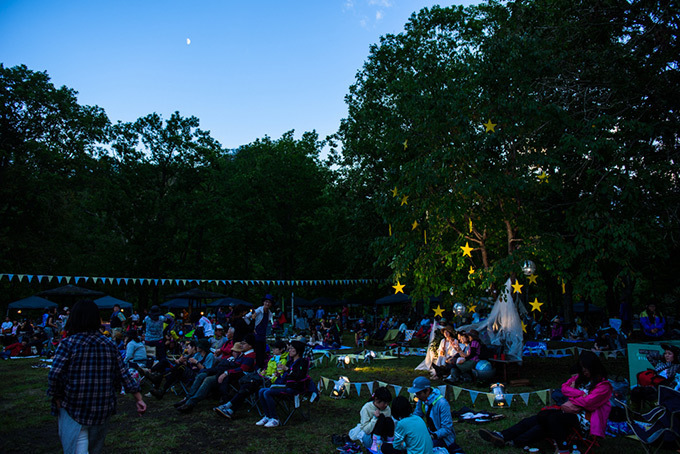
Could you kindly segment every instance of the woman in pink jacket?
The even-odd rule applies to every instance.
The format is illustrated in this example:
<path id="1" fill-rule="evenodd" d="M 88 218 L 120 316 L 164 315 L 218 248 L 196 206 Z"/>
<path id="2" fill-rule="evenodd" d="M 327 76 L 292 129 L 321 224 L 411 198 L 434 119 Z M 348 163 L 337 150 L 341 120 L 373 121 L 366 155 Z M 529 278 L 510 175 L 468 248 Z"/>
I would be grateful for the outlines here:
<path id="1" fill-rule="evenodd" d="M 544 408 L 536 415 L 527 418 L 500 433 L 487 430 L 478 431 L 481 437 L 499 447 L 509 444 L 521 448 L 534 442 L 546 438 L 553 438 L 558 444 L 558 453 L 569 452 L 565 440 L 575 427 L 584 435 L 591 434 L 604 438 L 608 417 L 611 409 L 610 400 L 612 393 L 612 387 L 606 376 L 606 371 L 598 356 L 591 351 L 582 351 L 577 364 L 578 373 L 567 380 L 562 386 L 561 391 L 568 399 L 563 405 Z"/>

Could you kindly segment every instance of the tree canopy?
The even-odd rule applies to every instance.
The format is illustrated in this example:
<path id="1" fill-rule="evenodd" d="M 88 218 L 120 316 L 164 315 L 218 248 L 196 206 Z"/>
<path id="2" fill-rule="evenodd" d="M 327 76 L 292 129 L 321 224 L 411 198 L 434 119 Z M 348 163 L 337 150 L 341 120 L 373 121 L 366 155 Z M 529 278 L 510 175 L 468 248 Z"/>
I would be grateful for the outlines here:
<path id="1" fill-rule="evenodd" d="M 511 2 L 488 2 L 477 6 L 424 9 L 411 17 L 402 34 L 385 36 L 374 46 L 347 97 L 349 112 L 337 136 L 344 146 L 338 159 L 348 175 L 368 188 L 385 226 L 379 243 L 380 260 L 391 267 L 394 281 L 406 282 L 412 294 L 426 296 L 451 289 L 459 298 L 518 275 L 525 259 L 538 263 L 538 276 L 554 290 L 562 284 L 582 297 L 615 307 L 613 292 L 642 283 L 639 289 L 649 290 L 648 284 L 678 272 L 671 257 L 678 248 L 678 67 L 678 15 L 674 5 L 663 2 L 524 0 Z M 472 249 L 469 258 L 464 255 L 466 244 Z"/>

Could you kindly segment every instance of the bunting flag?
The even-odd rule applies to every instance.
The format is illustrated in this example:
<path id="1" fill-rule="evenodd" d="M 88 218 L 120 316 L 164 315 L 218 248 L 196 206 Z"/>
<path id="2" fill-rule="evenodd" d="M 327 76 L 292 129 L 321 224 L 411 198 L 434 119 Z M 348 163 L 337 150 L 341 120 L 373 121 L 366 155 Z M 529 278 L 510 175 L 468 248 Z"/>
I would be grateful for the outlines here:
<path id="1" fill-rule="evenodd" d="M 514 394 L 506 394 L 505 396 L 508 407 L 510 407 L 512 403 L 512 401 Z"/>
<path id="2" fill-rule="evenodd" d="M 536 393 L 541 400 L 544 405 L 547 403 L 549 396 L 549 389 L 548 391 L 542 392 L 536 392 Z"/>
<path id="3" fill-rule="evenodd" d="M 91 280 L 94 283 L 104 283 L 121 285 L 122 282 L 126 285 L 130 282 L 141 285 L 153 285 L 158 286 L 169 285 L 204 284 L 204 283 L 230 285 L 234 282 L 237 282 L 247 286 L 254 285 L 280 285 L 295 286 L 344 285 L 373 284 L 378 284 L 388 281 L 384 279 L 353 279 L 331 280 L 292 280 L 284 281 L 262 280 L 237 280 L 191 279 L 149 278 L 141 278 L 137 277 L 129 278 L 100 277 L 82 276 L 38 275 L 20 274 L 0 273 L 0 279 L 7 277 L 8 281 L 26 282 L 30 283 L 35 278 L 40 283 L 44 277 L 50 282 L 56 278 L 58 283 L 65 281 L 67 283 L 84 284 Z"/>
<path id="4" fill-rule="evenodd" d="M 489 405 L 493 407 L 494 400 L 495 396 L 493 393 L 486 393 L 487 398 L 489 402 Z"/>
<path id="5" fill-rule="evenodd" d="M 370 382 L 366 383 L 367 386 L 370 394 L 373 395 L 373 388 L 374 383 L 373 382 Z"/>
<path id="6" fill-rule="evenodd" d="M 471 400 L 473 406 L 477 398 L 480 393 L 481 392 L 475 391 L 469 391 L 469 393 Z"/>
<path id="7" fill-rule="evenodd" d="M 442 396 L 446 397 L 446 391 L 447 385 L 440 385 L 442 386 L 438 386 L 437 388 Z"/>
<path id="8" fill-rule="evenodd" d="M 455 386 L 453 386 L 454 400 L 457 400 L 462 390 L 462 388 Z"/>
<path id="9" fill-rule="evenodd" d="M 523 400 L 526 406 L 527 404 L 528 406 L 529 398 L 530 393 L 520 393 L 519 395 Z"/>
<path id="10" fill-rule="evenodd" d="M 402 386 L 394 385 L 393 386 L 395 392 L 395 396 L 398 396 L 402 388 Z"/>
<path id="11" fill-rule="evenodd" d="M 355 383 L 355 386 L 357 393 L 358 396 L 361 395 L 361 387 L 362 383 Z"/>
<path id="12" fill-rule="evenodd" d="M 349 396 L 351 388 L 351 387 L 350 383 L 346 382 L 345 381 L 344 386 L 345 390 L 348 396 Z"/>
<path id="13" fill-rule="evenodd" d="M 317 385 L 318 389 L 321 391 L 323 391 L 325 388 L 323 381 L 323 379 L 320 379 Z"/>

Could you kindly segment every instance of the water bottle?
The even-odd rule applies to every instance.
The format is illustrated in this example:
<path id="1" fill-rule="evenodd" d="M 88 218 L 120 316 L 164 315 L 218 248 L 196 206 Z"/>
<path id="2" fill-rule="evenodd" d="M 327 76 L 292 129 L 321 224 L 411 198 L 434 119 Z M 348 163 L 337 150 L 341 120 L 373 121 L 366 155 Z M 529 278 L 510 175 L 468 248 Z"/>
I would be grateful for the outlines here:
<path id="1" fill-rule="evenodd" d="M 577 445 L 574 444 L 572 447 L 572 449 L 571 454 L 581 454 L 580 450 L 578 449 Z"/>

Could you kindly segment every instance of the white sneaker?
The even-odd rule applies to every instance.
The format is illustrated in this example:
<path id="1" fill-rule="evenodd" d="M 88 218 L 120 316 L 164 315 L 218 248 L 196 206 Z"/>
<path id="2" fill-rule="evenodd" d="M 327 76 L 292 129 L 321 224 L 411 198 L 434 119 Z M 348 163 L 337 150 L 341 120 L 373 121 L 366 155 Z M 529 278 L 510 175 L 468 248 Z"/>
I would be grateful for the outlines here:
<path id="1" fill-rule="evenodd" d="M 256 423 L 257 426 L 261 426 L 265 425 L 270 422 L 270 419 L 268 417 L 264 416 L 261 420 Z"/>
<path id="2" fill-rule="evenodd" d="M 263 426 L 266 427 L 276 427 L 280 425 L 280 424 L 279 420 L 275 419 L 271 419 Z"/>

